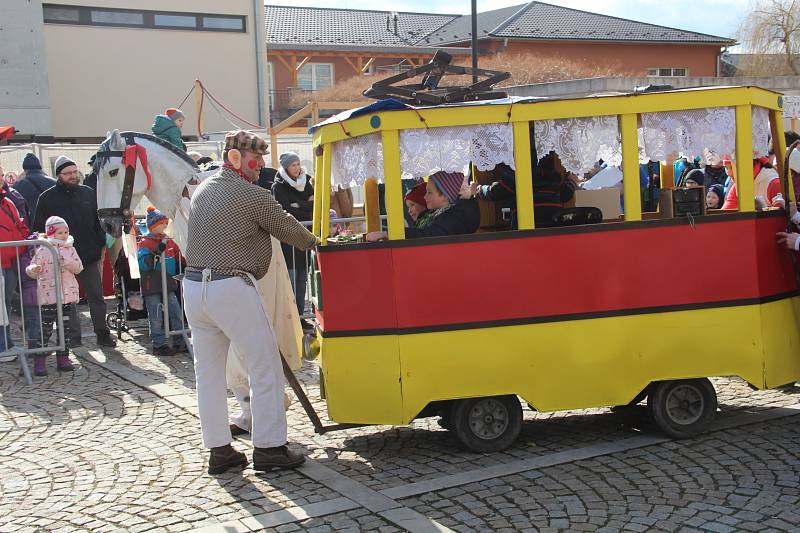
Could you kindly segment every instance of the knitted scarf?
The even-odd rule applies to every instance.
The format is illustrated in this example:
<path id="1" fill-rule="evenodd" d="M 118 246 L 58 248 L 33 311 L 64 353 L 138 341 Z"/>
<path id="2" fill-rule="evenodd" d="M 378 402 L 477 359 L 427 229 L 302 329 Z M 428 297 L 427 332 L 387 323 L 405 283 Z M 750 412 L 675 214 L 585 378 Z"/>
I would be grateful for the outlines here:
<path id="1" fill-rule="evenodd" d="M 300 174 L 296 180 L 290 177 L 284 168 L 280 167 L 278 170 L 278 174 L 282 177 L 282 179 L 292 187 L 300 192 L 303 192 L 306 186 L 307 180 L 307 175 L 305 169 L 301 167 Z"/>

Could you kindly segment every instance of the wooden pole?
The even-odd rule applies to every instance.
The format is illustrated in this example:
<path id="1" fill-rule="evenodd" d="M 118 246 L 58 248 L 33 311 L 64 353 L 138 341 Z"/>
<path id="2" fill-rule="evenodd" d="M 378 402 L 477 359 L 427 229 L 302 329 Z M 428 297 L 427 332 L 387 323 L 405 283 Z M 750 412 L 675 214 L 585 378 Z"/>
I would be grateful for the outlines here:
<path id="1" fill-rule="evenodd" d="M 471 27 L 472 69 L 478 69 L 478 59 L 477 20 L 477 0 L 471 0 Z M 478 76 L 473 73 L 473 83 L 478 83 Z"/>
<path id="2" fill-rule="evenodd" d="M 274 128 L 269 129 L 271 152 L 272 168 L 277 169 L 278 167 L 278 147 L 277 134 Z"/>

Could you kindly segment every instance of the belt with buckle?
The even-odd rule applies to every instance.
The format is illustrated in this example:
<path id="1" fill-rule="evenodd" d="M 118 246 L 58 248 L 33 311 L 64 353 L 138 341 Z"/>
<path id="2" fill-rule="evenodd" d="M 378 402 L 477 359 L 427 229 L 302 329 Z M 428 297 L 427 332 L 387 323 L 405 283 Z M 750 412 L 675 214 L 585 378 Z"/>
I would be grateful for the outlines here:
<path id="1" fill-rule="evenodd" d="M 203 276 L 202 271 L 192 270 L 187 270 L 184 274 L 184 278 L 191 281 L 202 282 L 203 280 Z M 233 274 L 228 274 L 218 273 L 212 272 L 207 281 L 214 281 L 228 279 L 238 276 Z"/>

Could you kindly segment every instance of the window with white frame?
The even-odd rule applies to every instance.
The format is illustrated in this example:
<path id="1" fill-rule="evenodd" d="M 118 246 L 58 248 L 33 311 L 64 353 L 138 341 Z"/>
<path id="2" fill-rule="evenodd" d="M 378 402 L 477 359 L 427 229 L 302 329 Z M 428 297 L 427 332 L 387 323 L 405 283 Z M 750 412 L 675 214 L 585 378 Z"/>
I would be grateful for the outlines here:
<path id="1" fill-rule="evenodd" d="M 647 77 L 684 77 L 688 76 L 688 68 L 648 68 Z"/>
<path id="2" fill-rule="evenodd" d="M 322 89 L 333 85 L 333 64 L 327 63 L 307 63 L 299 70 L 297 78 L 298 87 L 302 89 L 312 91 Z"/>

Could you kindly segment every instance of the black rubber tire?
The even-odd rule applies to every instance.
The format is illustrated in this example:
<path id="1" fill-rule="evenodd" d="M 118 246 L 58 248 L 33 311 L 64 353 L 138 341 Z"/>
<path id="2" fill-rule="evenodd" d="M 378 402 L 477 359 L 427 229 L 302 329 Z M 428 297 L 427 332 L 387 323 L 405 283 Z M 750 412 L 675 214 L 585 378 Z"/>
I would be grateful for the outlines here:
<path id="1" fill-rule="evenodd" d="M 714 387 L 707 378 L 701 378 L 658 382 L 654 384 L 649 394 L 647 403 L 648 411 L 654 423 L 665 433 L 671 437 L 681 439 L 693 437 L 707 430 L 716 415 L 717 405 L 717 397 Z"/>
<path id="2" fill-rule="evenodd" d="M 117 330 L 118 316 L 118 312 L 112 312 L 107 314 L 106 319 L 106 324 L 110 330 Z"/>
<path id="3" fill-rule="evenodd" d="M 522 416 L 522 410 L 519 400 L 513 395 L 465 399 L 454 402 L 452 414 L 448 422 L 452 425 L 449 429 L 453 432 L 457 440 L 466 448 L 471 451 L 481 453 L 488 453 L 504 450 L 513 444 L 521 432 Z"/>

